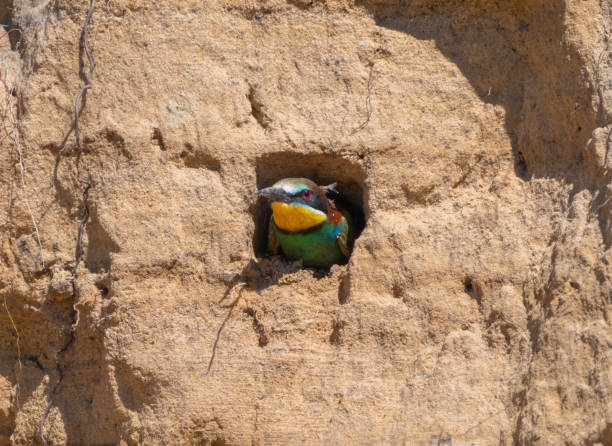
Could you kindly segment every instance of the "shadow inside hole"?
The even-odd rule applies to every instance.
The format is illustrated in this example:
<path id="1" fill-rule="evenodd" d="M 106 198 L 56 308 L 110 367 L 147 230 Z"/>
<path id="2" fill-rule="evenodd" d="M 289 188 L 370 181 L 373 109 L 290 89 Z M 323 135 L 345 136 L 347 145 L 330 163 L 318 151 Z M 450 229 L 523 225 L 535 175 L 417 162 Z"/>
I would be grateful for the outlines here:
<path id="1" fill-rule="evenodd" d="M 12 52 L 13 51 L 19 50 L 22 38 L 22 32 L 20 26 L 16 23 L 14 17 L 14 8 L 12 0 L 0 0 L 0 30 L 1 38 L 8 38 Z"/>
<path id="2" fill-rule="evenodd" d="M 338 207 L 349 213 L 355 230 L 355 240 L 359 237 L 366 224 L 368 215 L 367 194 L 365 187 L 365 173 L 360 164 L 334 155 L 322 154 L 308 155 L 282 152 L 265 155 L 257 160 L 256 169 L 257 189 L 265 188 L 284 178 L 307 178 L 320 185 L 325 185 L 336 183 L 336 188 L 339 194 L 330 198 L 334 199 Z M 252 210 L 255 227 L 253 238 L 253 249 L 256 257 L 263 257 L 269 254 L 268 247 L 268 233 L 271 211 L 268 200 L 259 197 Z"/>
<path id="3" fill-rule="evenodd" d="M 8 31 L 8 29 L 12 23 L 13 17 L 13 1 L 9 0 L 0 0 L 0 25 L 4 27 L 5 31 Z"/>

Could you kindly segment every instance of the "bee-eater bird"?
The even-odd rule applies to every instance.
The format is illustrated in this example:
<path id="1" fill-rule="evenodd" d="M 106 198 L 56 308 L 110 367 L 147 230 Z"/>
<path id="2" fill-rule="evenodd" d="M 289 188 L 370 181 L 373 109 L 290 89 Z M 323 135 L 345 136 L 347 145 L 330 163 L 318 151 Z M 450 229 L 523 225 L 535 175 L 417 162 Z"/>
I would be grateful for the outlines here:
<path id="1" fill-rule="evenodd" d="M 339 196 L 334 184 L 327 186 L 319 186 L 311 180 L 303 178 L 287 178 L 276 182 L 273 186 L 259 190 L 258 193 L 271 200 L 272 216 L 269 223 L 268 240 L 268 250 L 277 255 L 280 248 L 285 256 L 293 260 L 302 260 L 305 266 L 320 268 L 329 268 L 334 264 L 345 263 L 349 257 L 354 235 L 351 218 L 347 211 L 338 209 L 335 202 L 331 197 Z"/>

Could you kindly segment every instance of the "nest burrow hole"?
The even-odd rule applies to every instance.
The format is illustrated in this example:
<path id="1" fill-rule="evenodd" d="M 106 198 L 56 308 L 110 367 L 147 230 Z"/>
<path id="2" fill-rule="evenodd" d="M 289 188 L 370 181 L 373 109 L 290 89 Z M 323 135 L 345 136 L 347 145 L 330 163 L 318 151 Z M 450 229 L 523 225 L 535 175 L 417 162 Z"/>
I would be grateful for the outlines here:
<path id="1" fill-rule="evenodd" d="M 14 0 L 0 0 L 0 24 L 3 34 L 6 33 L 12 50 L 14 51 L 19 49 L 19 45 L 22 39 L 22 33 L 21 29 L 17 23 L 15 23 L 14 4 Z"/>
<path id="2" fill-rule="evenodd" d="M 365 173 L 362 167 L 356 162 L 338 156 L 325 154 L 302 154 L 281 152 L 264 155 L 256 160 L 256 175 L 257 189 L 268 187 L 284 178 L 307 178 L 320 185 L 325 185 L 336 183 L 336 188 L 351 205 L 351 212 L 356 230 L 355 239 L 359 236 L 365 226 L 368 214 L 367 191 L 365 184 Z M 261 257 L 268 254 L 267 245 L 268 226 L 271 214 L 268 200 L 259 197 L 252 211 L 255 227 L 253 239 L 253 246 L 256 257 Z"/>

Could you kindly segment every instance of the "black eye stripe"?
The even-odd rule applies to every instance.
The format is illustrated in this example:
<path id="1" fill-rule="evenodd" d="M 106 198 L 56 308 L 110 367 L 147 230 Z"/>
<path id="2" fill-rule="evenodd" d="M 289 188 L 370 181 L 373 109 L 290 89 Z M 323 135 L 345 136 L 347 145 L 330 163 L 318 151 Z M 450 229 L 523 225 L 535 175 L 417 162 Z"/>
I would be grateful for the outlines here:
<path id="1" fill-rule="evenodd" d="M 292 194 L 293 201 L 304 204 L 308 206 L 321 211 L 327 213 L 328 210 L 327 201 L 311 191 L 310 197 L 306 198 L 303 196 L 304 190 L 297 193 Z"/>

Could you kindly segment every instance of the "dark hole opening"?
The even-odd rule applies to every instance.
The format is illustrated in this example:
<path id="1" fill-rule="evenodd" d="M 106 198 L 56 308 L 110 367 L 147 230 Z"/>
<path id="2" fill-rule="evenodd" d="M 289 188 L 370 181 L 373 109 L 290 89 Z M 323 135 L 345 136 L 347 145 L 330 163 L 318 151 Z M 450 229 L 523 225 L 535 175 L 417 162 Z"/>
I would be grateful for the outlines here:
<path id="1" fill-rule="evenodd" d="M 4 27 L 4 31 L 8 31 L 8 30 L 12 24 L 13 18 L 13 1 L 9 0 L 0 0 L 0 25 Z"/>
<path id="2" fill-rule="evenodd" d="M 473 283 L 471 278 L 470 277 L 466 277 L 465 279 L 464 277 L 464 288 L 466 293 L 472 295 L 473 291 Z"/>
<path id="3" fill-rule="evenodd" d="M 521 178 L 525 178 L 527 174 L 527 166 L 526 161 L 522 152 L 518 150 L 515 162 L 515 168 L 516 172 Z"/>
<path id="4" fill-rule="evenodd" d="M 105 299 L 109 297 L 109 287 L 105 280 L 103 281 L 99 281 L 95 284 L 98 289 L 100 293 L 102 298 Z"/>
<path id="5" fill-rule="evenodd" d="M 257 189 L 267 187 L 284 178 L 307 178 L 320 185 L 337 184 L 336 188 L 340 195 L 329 197 L 335 200 L 337 204 L 350 212 L 355 228 L 355 241 L 359 237 L 366 224 L 368 215 L 367 192 L 365 185 L 365 173 L 360 162 L 346 159 L 336 155 L 320 154 L 313 154 L 309 155 L 284 152 L 278 152 L 263 156 L 257 160 L 256 169 Z M 268 228 L 271 212 L 268 201 L 260 197 L 252 210 L 255 227 L 253 238 L 253 247 L 256 257 L 262 257 L 269 254 L 267 247 Z"/>
<path id="6" fill-rule="evenodd" d="M 11 50 L 15 51 L 19 49 L 22 38 L 22 32 L 20 27 L 15 22 L 13 0 L 0 0 L 0 22 L 2 38 L 7 38 L 10 42 Z"/>

